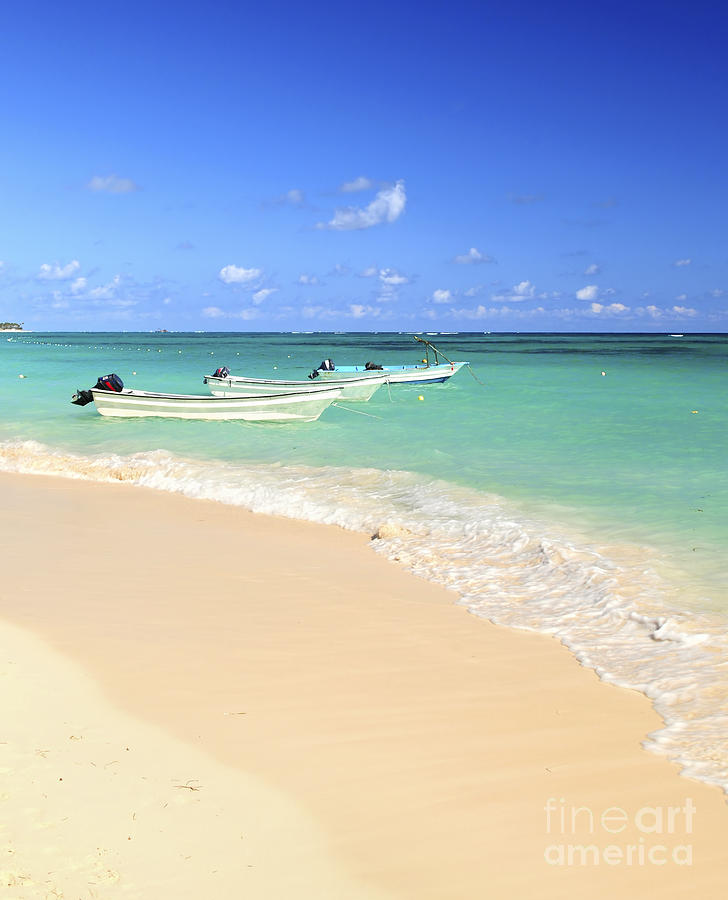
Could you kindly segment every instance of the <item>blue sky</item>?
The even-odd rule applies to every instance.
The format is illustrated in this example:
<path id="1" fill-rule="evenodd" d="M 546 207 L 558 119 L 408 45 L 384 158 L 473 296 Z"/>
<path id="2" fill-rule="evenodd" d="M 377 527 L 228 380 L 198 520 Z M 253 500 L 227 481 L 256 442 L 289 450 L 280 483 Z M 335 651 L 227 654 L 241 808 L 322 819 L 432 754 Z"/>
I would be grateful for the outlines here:
<path id="1" fill-rule="evenodd" d="M 65 5 L 30 1 L 4 6 L 0 79 L 0 320 L 22 321 L 32 330 L 130 330 L 725 331 L 728 324 L 728 263 L 726 125 L 728 15 L 718 3 L 401 3 L 297 3 L 184 5 L 133 1 L 114 8 L 76 1 Z"/>

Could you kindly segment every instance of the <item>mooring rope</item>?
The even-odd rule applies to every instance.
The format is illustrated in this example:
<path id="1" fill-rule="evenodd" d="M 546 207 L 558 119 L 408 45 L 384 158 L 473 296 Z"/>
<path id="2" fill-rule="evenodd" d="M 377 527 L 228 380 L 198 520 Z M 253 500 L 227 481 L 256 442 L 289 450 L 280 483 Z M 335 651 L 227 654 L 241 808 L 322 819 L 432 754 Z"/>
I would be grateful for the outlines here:
<path id="1" fill-rule="evenodd" d="M 331 405 L 343 410 L 373 418 L 381 420 L 382 417 L 367 413 L 360 410 L 356 410 L 346 407 L 344 407 L 334 401 Z"/>

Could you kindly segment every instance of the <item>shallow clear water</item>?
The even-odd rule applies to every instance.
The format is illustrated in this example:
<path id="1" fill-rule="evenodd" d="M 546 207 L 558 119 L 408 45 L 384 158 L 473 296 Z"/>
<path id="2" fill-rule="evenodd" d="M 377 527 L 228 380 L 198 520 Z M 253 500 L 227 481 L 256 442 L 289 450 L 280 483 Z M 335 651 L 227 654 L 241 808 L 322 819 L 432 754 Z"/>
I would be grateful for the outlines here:
<path id="1" fill-rule="evenodd" d="M 473 611 L 499 622 L 555 633 L 603 677 L 647 692 L 668 724 L 650 743 L 683 763 L 689 773 L 728 786 L 728 679 L 723 669 L 728 619 L 728 578 L 723 558 L 728 540 L 727 391 L 728 336 L 444 334 L 431 339 L 450 358 L 471 364 L 445 385 L 382 387 L 367 404 L 339 403 L 314 423 L 284 425 L 101 418 L 92 408 L 70 406 L 70 394 L 114 370 L 129 387 L 205 394 L 202 377 L 224 363 L 236 374 L 303 378 L 326 356 L 341 364 L 417 362 L 423 353 L 410 334 L 4 334 L 0 340 L 0 466 L 9 470 L 51 472 L 73 477 L 124 479 L 162 489 L 379 534 L 372 547 L 399 559 L 421 575 L 450 586 Z"/>

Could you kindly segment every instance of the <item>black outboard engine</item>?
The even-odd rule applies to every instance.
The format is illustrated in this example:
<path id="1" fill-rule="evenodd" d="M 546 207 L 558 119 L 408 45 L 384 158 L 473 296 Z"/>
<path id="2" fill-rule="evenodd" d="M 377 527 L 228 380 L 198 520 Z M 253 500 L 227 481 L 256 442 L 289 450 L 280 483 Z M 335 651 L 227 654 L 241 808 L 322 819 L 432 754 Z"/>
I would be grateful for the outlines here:
<path id="1" fill-rule="evenodd" d="M 319 376 L 320 371 L 335 371 L 335 366 L 333 360 L 329 359 L 324 359 L 317 369 L 315 369 L 309 374 L 308 379 L 314 379 Z"/>
<path id="2" fill-rule="evenodd" d="M 78 390 L 72 397 L 71 402 L 75 405 L 84 406 L 93 401 L 93 395 L 92 390 L 102 390 L 116 392 L 121 392 L 123 389 L 123 380 L 116 374 L 109 374 L 98 378 L 94 388 L 89 390 Z"/>
<path id="3" fill-rule="evenodd" d="M 383 370 L 383 366 L 372 361 L 368 361 L 365 365 L 365 371 L 376 371 Z"/>
<path id="4" fill-rule="evenodd" d="M 226 366 L 222 366 L 215 370 L 213 377 L 225 379 L 229 376 L 230 372 L 229 368 Z"/>

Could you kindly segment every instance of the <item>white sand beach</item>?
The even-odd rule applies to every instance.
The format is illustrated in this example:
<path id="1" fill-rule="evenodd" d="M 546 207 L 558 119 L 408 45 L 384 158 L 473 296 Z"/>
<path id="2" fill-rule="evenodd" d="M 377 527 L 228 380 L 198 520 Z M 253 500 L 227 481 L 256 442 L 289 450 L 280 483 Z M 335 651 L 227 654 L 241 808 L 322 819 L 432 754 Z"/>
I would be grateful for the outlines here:
<path id="1" fill-rule="evenodd" d="M 492 626 L 455 605 L 455 596 L 371 552 L 367 537 L 133 487 L 3 473 L 0 477 L 3 568 L 0 614 L 1 778 L 0 882 L 9 897 L 419 898 L 472 900 L 488 897 L 722 897 L 728 875 L 728 808 L 721 790 L 679 776 L 677 766 L 642 749 L 640 741 L 660 723 L 645 696 L 601 683 L 552 638 Z"/>

